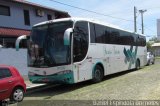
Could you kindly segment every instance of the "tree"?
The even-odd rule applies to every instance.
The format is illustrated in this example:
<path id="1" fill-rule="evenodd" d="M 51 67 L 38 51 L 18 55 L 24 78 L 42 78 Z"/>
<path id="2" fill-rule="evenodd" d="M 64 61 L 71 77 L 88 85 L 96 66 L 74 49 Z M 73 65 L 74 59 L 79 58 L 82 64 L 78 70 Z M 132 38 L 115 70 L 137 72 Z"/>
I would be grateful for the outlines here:
<path id="1" fill-rule="evenodd" d="M 154 43 L 154 41 L 149 41 L 145 44 L 147 44 L 147 51 L 152 51 L 152 46 Z"/>
<path id="2" fill-rule="evenodd" d="M 160 41 L 155 35 L 154 38 L 153 36 L 150 40 L 149 38 L 149 41 L 154 41 L 154 43 L 159 43 Z"/>

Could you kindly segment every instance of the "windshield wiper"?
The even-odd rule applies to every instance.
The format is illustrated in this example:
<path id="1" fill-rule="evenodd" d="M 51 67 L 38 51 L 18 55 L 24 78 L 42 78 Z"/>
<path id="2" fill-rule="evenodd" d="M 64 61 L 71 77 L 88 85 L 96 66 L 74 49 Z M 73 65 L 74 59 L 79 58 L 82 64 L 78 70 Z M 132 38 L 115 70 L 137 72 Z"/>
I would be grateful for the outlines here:
<path id="1" fill-rule="evenodd" d="M 48 66 L 52 66 L 52 65 L 56 64 L 54 57 L 51 57 L 51 56 L 47 54 L 46 56 L 45 54 L 44 60 L 45 64 L 46 62 Z"/>
<path id="2" fill-rule="evenodd" d="M 33 52 L 34 52 L 34 57 L 35 57 L 35 59 L 33 63 L 33 66 L 37 66 L 37 67 L 40 67 L 40 65 L 42 65 L 44 63 L 44 55 L 41 55 L 45 53 L 41 53 L 42 50 L 41 50 L 41 48 L 38 47 L 38 45 L 35 44 L 33 44 Z M 37 47 L 36 47 L 37 46 Z"/>

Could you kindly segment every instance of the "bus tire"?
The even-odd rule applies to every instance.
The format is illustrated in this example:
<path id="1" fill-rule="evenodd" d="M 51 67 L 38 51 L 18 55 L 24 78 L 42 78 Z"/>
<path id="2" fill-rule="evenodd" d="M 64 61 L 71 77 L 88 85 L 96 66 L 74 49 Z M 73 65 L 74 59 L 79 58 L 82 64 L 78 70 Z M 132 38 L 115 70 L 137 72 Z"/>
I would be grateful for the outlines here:
<path id="1" fill-rule="evenodd" d="M 102 81 L 102 80 L 104 76 L 103 68 L 101 66 L 97 65 L 96 66 L 94 70 L 93 77 L 93 79 L 92 79 L 94 83 L 98 83 L 98 82 Z"/>
<path id="2" fill-rule="evenodd" d="M 136 70 L 139 70 L 140 68 L 140 62 L 138 58 L 136 61 Z"/>

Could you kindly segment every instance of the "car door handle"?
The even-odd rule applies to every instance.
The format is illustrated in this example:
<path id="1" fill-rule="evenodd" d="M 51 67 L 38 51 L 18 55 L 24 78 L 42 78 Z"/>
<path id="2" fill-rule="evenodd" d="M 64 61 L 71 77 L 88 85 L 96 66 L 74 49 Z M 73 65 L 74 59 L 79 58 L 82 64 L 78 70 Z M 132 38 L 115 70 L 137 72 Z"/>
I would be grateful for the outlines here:
<path id="1" fill-rule="evenodd" d="M 12 83 L 14 81 L 8 81 L 8 83 Z"/>
<path id="2" fill-rule="evenodd" d="M 0 90 L 0 93 L 3 93 L 9 90 L 7 89 L 3 89 L 5 90 Z"/>

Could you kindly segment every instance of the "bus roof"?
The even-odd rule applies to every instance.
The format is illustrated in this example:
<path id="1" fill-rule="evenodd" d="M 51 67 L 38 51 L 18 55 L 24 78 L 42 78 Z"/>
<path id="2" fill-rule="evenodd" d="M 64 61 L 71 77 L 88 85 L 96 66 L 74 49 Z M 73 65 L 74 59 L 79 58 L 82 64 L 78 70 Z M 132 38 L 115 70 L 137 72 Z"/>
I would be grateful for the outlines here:
<path id="1" fill-rule="evenodd" d="M 102 25 L 117 29 L 128 32 L 140 35 L 145 36 L 142 34 L 137 33 L 127 30 L 123 29 L 118 26 L 108 23 L 99 21 L 97 20 L 84 18 L 70 17 L 71 18 L 66 18 L 56 19 L 48 21 L 46 21 L 39 23 L 35 25 L 34 26 L 34 27 L 37 26 L 51 23 L 65 21 L 75 21 L 73 22 L 80 21 L 85 21 L 92 22 L 93 23 Z"/>

